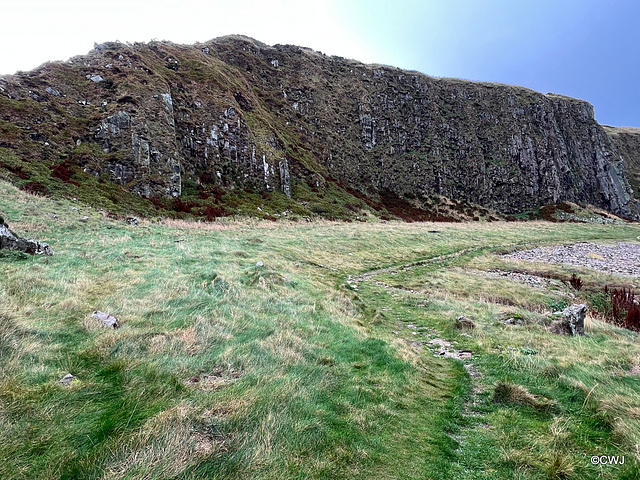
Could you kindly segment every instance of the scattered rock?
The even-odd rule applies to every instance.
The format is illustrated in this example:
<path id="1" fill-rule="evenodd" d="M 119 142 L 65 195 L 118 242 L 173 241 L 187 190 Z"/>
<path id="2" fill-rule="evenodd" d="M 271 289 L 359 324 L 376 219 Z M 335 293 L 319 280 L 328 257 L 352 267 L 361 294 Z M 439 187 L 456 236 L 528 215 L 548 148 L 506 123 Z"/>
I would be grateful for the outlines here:
<path id="1" fill-rule="evenodd" d="M 120 326 L 118 321 L 115 317 L 103 312 L 99 311 L 95 311 L 91 316 L 100 320 L 104 326 L 109 327 L 116 329 Z"/>
<path id="2" fill-rule="evenodd" d="M 452 350 L 443 348 L 436 354 L 433 355 L 437 357 L 451 358 L 463 360 L 464 359 L 468 359 L 472 357 L 472 351 L 466 350 Z"/>
<path id="3" fill-rule="evenodd" d="M 507 325 L 515 325 L 519 326 L 527 323 L 526 319 L 519 313 L 510 312 L 506 312 L 501 315 L 498 320 L 503 322 Z M 560 314 L 561 312 L 557 313 Z"/>
<path id="4" fill-rule="evenodd" d="M 635 243 L 621 242 L 616 245 L 602 245 L 584 242 L 571 245 L 564 245 L 549 247 L 541 247 L 525 251 L 518 251 L 504 257 L 533 262 L 542 262 L 556 264 L 568 264 L 582 267 L 586 267 L 612 274 L 635 276 L 640 276 L 640 245 Z"/>
<path id="5" fill-rule="evenodd" d="M 34 255 L 45 255 L 50 256 L 54 254 L 48 244 L 26 238 L 18 237 L 15 233 L 11 231 L 6 223 L 4 223 L 4 218 L 0 224 L 0 249 L 6 248 L 6 249 L 19 251 Z"/>
<path id="6" fill-rule="evenodd" d="M 441 339 L 437 338 L 435 339 L 433 339 L 428 342 L 429 345 L 438 345 L 442 347 L 449 347 L 451 344 L 451 342 Z"/>
<path id="7" fill-rule="evenodd" d="M 99 75 L 95 75 L 90 77 L 90 80 L 96 83 L 102 82 L 105 79 Z"/>
<path id="8" fill-rule="evenodd" d="M 69 373 L 66 374 L 57 382 L 64 386 L 68 386 L 80 381 L 75 376 Z"/>
<path id="9" fill-rule="evenodd" d="M 464 316 L 460 316 L 456 319 L 455 324 L 456 328 L 475 328 L 476 326 L 474 322 L 470 319 Z"/>
<path id="10" fill-rule="evenodd" d="M 60 92 L 56 90 L 51 87 L 48 87 L 44 90 L 48 93 L 52 95 L 57 97 L 61 96 Z"/>
<path id="11" fill-rule="evenodd" d="M 588 307 L 584 304 L 573 304 L 563 310 L 561 318 L 555 320 L 549 328 L 550 331 L 557 334 L 566 335 L 585 335 L 584 328 L 584 321 Z"/>
<path id="12" fill-rule="evenodd" d="M 506 271 L 498 269 L 492 269 L 482 273 L 484 276 L 493 277 L 502 277 L 525 284 L 534 288 L 547 289 L 551 288 L 555 290 L 557 294 L 564 295 L 564 292 L 557 290 L 564 286 L 559 281 L 526 273 L 514 271 Z"/>

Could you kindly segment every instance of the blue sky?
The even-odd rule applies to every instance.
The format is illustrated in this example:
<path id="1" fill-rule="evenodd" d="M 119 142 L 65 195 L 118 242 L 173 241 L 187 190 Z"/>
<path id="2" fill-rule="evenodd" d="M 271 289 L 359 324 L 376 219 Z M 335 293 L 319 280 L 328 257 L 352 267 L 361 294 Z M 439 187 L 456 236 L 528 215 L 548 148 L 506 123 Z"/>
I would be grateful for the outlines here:
<path id="1" fill-rule="evenodd" d="M 348 0 L 305 1 L 287 0 L 113 0 L 107 2 L 92 0 L 0 0 L 0 73 L 13 73 L 17 70 L 29 70 L 48 60 L 65 60 L 72 56 L 86 53 L 97 42 L 116 40 L 132 42 L 165 39 L 180 43 L 193 43 L 232 33 L 248 35 L 269 44 L 282 43 L 295 44 L 369 63 L 381 63 L 419 71 L 429 75 L 522 85 L 544 93 L 555 92 L 584 99 L 594 104 L 597 120 L 604 124 L 640 127 L 640 98 L 638 92 L 640 69 L 640 1 L 634 0 Z"/>

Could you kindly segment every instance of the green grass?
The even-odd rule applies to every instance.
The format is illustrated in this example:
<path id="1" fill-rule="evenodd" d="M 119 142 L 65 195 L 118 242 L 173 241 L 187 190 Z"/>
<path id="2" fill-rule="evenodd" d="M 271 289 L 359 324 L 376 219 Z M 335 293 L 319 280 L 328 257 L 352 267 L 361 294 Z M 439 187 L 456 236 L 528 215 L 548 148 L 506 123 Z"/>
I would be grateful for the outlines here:
<path id="1" fill-rule="evenodd" d="M 585 338 L 557 337 L 544 330 L 547 307 L 563 298 L 562 292 L 537 289 L 481 274 L 489 268 L 515 268 L 562 277 L 578 270 L 591 293 L 602 283 L 624 280 L 575 268 L 508 261 L 494 255 L 517 247 L 590 240 L 635 240 L 640 231 L 637 225 L 620 226 L 537 223 L 436 224 L 230 221 L 207 223 L 167 220 L 128 226 L 78 202 L 35 197 L 0 181 L 0 214 L 15 232 L 50 243 L 54 257 L 31 257 L 13 252 L 0 253 L 0 479 L 62 478 L 369 479 L 636 478 L 640 432 L 640 379 L 626 373 L 640 362 L 637 335 L 590 318 Z M 437 358 L 427 342 L 435 337 L 457 342 L 451 348 L 472 350 L 471 360 Z M 111 313 L 122 322 L 118 330 L 102 329 L 90 315 L 95 309 Z M 625 455 L 625 466 L 591 467 L 590 455 Z M 453 325 L 459 314 L 473 319 L 477 328 L 463 331 Z M 507 313 L 524 318 L 522 326 L 506 326 L 500 319 Z M 79 379 L 66 388 L 57 381 L 69 372 Z M 366 273 L 355 289 L 346 280 Z"/>

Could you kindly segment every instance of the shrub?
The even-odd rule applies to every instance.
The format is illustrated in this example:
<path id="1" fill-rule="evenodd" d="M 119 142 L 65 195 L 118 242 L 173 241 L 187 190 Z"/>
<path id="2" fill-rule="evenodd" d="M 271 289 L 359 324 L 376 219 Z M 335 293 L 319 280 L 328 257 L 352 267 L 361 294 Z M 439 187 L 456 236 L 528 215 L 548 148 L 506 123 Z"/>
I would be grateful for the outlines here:
<path id="1" fill-rule="evenodd" d="M 630 289 L 623 288 L 610 290 L 605 286 L 604 293 L 609 295 L 610 303 L 605 312 L 605 319 L 611 323 L 627 329 L 640 332 L 640 306 L 638 300 L 638 295 Z"/>
<path id="2" fill-rule="evenodd" d="M 45 196 L 49 196 L 50 193 L 46 186 L 41 183 L 36 181 L 32 181 L 24 184 L 20 188 L 20 189 L 29 193 L 39 195 Z"/>
<path id="3" fill-rule="evenodd" d="M 575 275 L 577 274 L 573 273 L 572 276 L 569 281 L 570 285 L 576 290 L 581 290 L 583 286 L 583 282 L 581 278 Z"/>

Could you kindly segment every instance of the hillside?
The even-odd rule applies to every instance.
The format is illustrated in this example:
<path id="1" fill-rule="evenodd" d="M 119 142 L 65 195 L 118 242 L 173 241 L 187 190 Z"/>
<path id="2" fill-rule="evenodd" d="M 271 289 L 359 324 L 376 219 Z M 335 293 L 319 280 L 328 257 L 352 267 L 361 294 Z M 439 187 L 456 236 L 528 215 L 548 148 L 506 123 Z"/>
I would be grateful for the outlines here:
<path id="1" fill-rule="evenodd" d="M 609 225 L 540 222 L 420 223 L 269 222 L 265 221 L 188 222 L 183 220 L 141 221 L 136 227 L 76 201 L 34 196 L 0 180 L 0 214 L 15 232 L 48 242 L 55 254 L 44 258 L 0 249 L 0 479 L 37 479 L 217 479 L 278 480 L 307 478 L 332 480 L 379 479 L 483 480 L 520 479 L 638 480 L 640 435 L 640 334 L 605 322 L 607 303 L 604 288 L 637 286 L 638 261 L 622 261 L 635 277 L 600 272 L 586 267 L 525 262 L 502 254 L 538 246 L 582 242 L 583 259 L 597 263 L 621 241 L 638 252 L 639 224 Z M 548 328 L 554 312 L 570 303 L 588 303 L 585 337 L 558 336 Z M 624 465 L 592 465 L 592 455 L 624 457 Z M 104 327 L 95 310 L 117 317 L 119 329 Z M 474 327 L 459 324 L 463 315 Z"/>
<path id="2" fill-rule="evenodd" d="M 545 95 L 519 87 L 431 77 L 386 66 L 368 65 L 294 46 L 269 46 L 245 37 L 225 37 L 188 47 L 165 42 L 129 45 L 114 43 L 98 45 L 90 54 L 61 63 L 48 63 L 33 71 L 0 78 L 0 167 L 8 179 L 27 191 L 75 198 L 120 213 L 135 211 L 151 215 L 169 211 L 212 218 L 234 214 L 267 218 L 324 216 L 329 218 L 364 219 L 375 216 L 420 220 L 455 219 L 494 219 L 507 214 L 518 214 L 565 201 L 592 205 L 629 218 L 638 218 L 638 207 L 625 176 L 623 163 L 610 137 L 595 120 L 589 103 L 555 94 Z"/>

